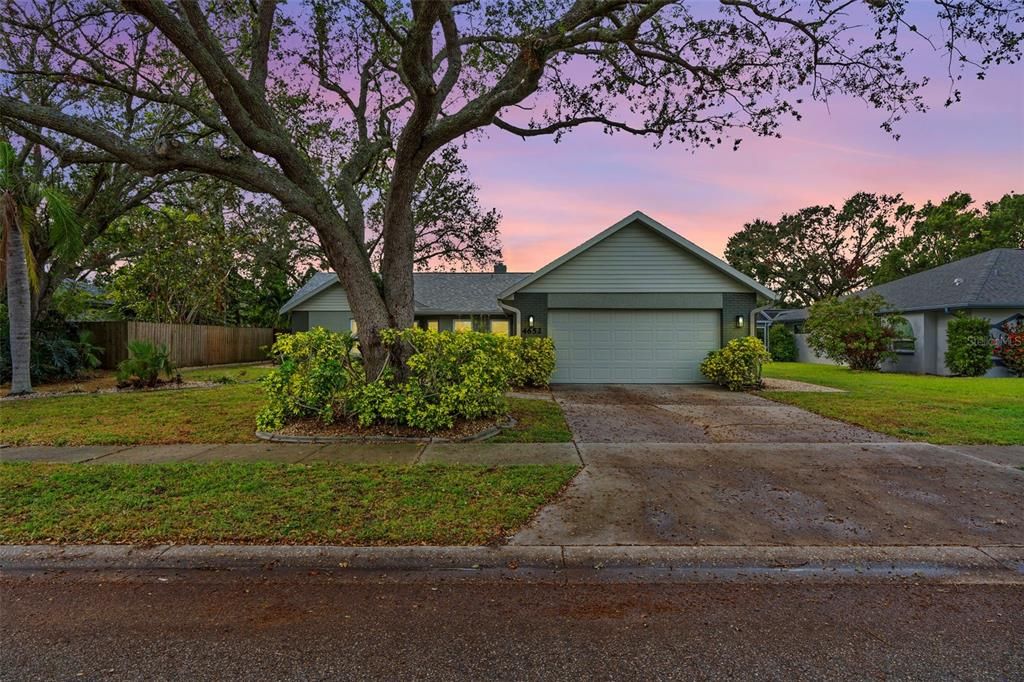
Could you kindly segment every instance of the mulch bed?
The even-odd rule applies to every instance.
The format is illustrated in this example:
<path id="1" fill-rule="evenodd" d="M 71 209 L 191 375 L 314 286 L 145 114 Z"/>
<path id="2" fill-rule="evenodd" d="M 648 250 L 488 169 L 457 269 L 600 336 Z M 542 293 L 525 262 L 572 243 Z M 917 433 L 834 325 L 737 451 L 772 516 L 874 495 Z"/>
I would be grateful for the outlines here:
<path id="1" fill-rule="evenodd" d="M 304 419 L 293 422 L 274 433 L 289 436 L 365 438 L 372 439 L 383 438 L 459 440 L 473 436 L 506 420 L 496 420 L 492 418 L 483 418 L 475 420 L 458 421 L 452 429 L 431 431 L 400 425 L 381 424 L 363 428 L 354 421 L 341 421 L 327 425 L 315 419 Z"/>

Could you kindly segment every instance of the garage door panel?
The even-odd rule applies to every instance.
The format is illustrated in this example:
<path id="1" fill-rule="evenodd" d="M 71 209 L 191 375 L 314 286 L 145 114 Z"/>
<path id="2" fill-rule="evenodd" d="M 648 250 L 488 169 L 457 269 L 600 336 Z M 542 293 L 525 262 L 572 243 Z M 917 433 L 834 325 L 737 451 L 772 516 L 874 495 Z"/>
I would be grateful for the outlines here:
<path id="1" fill-rule="evenodd" d="M 699 372 L 699 364 L 710 350 L 719 347 L 720 329 L 720 312 L 716 310 L 551 310 L 549 314 L 549 329 L 556 346 L 557 360 L 553 381 L 565 383 L 690 383 L 704 381 Z"/>

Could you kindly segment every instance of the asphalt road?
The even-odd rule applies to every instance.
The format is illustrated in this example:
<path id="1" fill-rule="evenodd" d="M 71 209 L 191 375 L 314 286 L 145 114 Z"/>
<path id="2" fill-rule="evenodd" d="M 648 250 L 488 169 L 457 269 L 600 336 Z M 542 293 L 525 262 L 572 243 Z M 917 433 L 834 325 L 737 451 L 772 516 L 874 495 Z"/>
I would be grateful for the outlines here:
<path id="1" fill-rule="evenodd" d="M 0 578 L 0 678 L 5 680 L 80 679 L 527 679 L 1024 679 L 1024 585 L 909 582 L 811 583 L 669 583 L 565 581 L 551 575 L 528 579 L 503 575 L 468 579 L 451 573 L 405 577 L 347 573 L 339 576 L 277 571 L 247 573 L 191 572 L 27 574 L 12 573 Z"/>

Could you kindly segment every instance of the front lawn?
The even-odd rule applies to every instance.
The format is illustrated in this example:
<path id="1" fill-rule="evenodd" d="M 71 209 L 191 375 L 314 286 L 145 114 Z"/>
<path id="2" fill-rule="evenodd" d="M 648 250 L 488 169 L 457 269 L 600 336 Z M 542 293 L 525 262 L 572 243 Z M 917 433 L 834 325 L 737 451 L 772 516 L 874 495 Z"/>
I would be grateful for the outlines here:
<path id="1" fill-rule="evenodd" d="M 763 397 L 798 406 L 813 412 L 903 439 L 943 444 L 1024 444 L 1024 380 L 1009 378 L 969 378 L 869 372 L 855 372 L 843 367 L 800 363 L 774 363 L 764 366 L 765 377 L 803 381 L 841 389 L 847 393 L 762 392 Z"/>
<path id="2" fill-rule="evenodd" d="M 0 462 L 0 543 L 187 543 L 405 545 L 411 544 L 462 545 L 498 542 L 527 522 L 536 510 L 559 492 L 578 470 L 573 465 L 489 467 L 454 465 L 398 465 L 284 464 L 261 462 L 182 463 L 141 465 L 83 465 Z"/>
<path id="3" fill-rule="evenodd" d="M 560 407 L 554 400 L 510 398 L 510 413 L 517 422 L 515 427 L 505 430 L 490 439 L 490 442 L 508 443 L 517 442 L 570 442 L 573 438 Z"/>
<path id="4" fill-rule="evenodd" d="M 254 442 L 255 416 L 264 403 L 261 384 L 251 381 L 253 376 L 265 373 L 265 367 L 232 370 L 212 368 L 196 371 L 194 378 L 211 381 L 222 375 L 240 383 L 229 383 L 218 387 L 159 391 L 86 394 L 0 402 L 0 443 L 16 445 L 109 445 Z M 514 429 L 497 436 L 505 442 L 564 442 L 572 439 L 557 403 L 545 400 L 511 399 L 511 413 L 518 423 Z"/>
<path id="5" fill-rule="evenodd" d="M 238 383 L 211 388 L 91 394 L 12 401 L 0 403 L 0 442 L 17 445 L 81 445 L 183 443 L 218 443 L 254 441 L 255 415 L 262 402 L 262 387 L 257 383 Z"/>

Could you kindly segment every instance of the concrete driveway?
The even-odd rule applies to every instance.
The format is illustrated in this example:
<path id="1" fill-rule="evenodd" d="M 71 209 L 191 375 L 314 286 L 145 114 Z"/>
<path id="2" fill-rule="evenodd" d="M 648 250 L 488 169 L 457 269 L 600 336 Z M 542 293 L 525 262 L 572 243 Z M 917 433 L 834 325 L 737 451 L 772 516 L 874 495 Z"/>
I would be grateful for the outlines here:
<path id="1" fill-rule="evenodd" d="M 915 443 L 727 444 L 683 444 L 649 443 L 617 444 L 579 443 L 585 467 L 558 501 L 542 510 L 533 522 L 513 537 L 513 544 L 617 545 L 1024 545 L 1024 471 L 937 446 Z"/>
<path id="2" fill-rule="evenodd" d="M 583 386 L 555 386 L 554 397 L 562 405 L 585 467 L 558 501 L 547 507 L 511 540 L 514 544 L 611 545 L 1024 545 L 1024 472 L 1013 467 L 1019 454 L 978 450 L 967 452 L 925 444 L 904 442 L 746 393 L 732 393 L 712 386 L 650 385 Z"/>
<path id="3" fill-rule="evenodd" d="M 665 443 L 866 442 L 892 441 L 890 437 L 813 414 L 796 407 L 779 404 L 751 394 L 732 392 L 711 385 L 574 385 L 565 384 L 553 386 L 554 397 L 561 406 L 576 441 L 590 443 L 627 443 L 658 442 Z"/>

